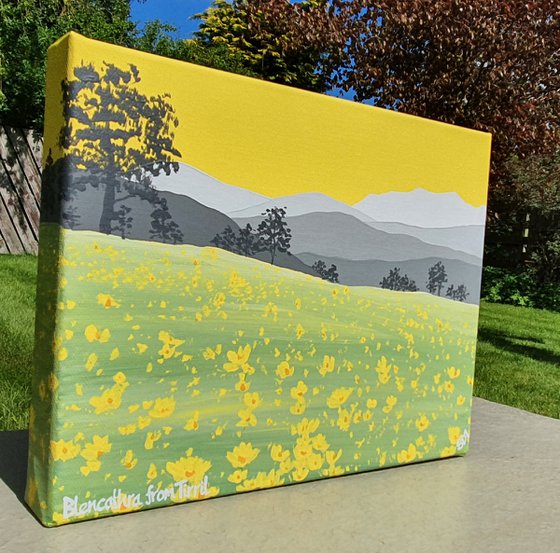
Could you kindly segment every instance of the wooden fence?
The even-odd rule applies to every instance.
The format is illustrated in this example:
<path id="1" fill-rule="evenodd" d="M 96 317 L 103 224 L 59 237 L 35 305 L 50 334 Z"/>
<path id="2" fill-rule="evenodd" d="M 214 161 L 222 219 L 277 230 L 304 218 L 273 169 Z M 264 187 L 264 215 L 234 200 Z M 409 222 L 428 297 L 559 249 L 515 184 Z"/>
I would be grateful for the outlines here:
<path id="1" fill-rule="evenodd" d="M 37 253 L 40 206 L 42 139 L 31 132 L 0 125 L 0 254 Z"/>

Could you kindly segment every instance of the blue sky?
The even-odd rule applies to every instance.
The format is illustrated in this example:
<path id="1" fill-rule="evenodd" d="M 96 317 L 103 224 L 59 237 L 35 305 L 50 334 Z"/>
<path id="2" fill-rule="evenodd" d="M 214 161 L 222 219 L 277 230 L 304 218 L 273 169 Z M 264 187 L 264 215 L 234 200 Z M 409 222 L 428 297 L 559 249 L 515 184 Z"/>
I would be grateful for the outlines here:
<path id="1" fill-rule="evenodd" d="M 190 20 L 190 17 L 205 10 L 212 2 L 212 0 L 144 0 L 146 1 L 133 0 L 131 3 L 131 19 L 141 24 L 151 20 L 158 19 L 165 23 L 169 23 L 177 28 L 176 38 L 187 38 L 191 37 L 193 32 L 197 30 L 199 23 L 197 20 Z M 334 96 L 341 96 L 351 100 L 351 94 L 340 93 L 340 91 L 332 90 L 327 93 Z"/>
<path id="2" fill-rule="evenodd" d="M 211 0 L 147 0 L 143 2 L 136 0 L 131 2 L 131 20 L 142 23 L 151 20 L 159 19 L 163 22 L 173 24 L 178 30 L 178 37 L 185 38 L 190 37 L 194 31 L 198 28 L 198 21 L 190 21 L 189 18 L 193 15 L 202 12 L 211 4 Z"/>

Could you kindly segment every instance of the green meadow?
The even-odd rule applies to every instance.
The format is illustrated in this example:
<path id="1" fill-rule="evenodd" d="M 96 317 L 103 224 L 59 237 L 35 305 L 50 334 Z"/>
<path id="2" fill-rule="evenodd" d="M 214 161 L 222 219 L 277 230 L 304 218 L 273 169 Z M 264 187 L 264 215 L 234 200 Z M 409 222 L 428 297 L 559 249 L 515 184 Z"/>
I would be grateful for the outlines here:
<path id="1" fill-rule="evenodd" d="M 140 494 L 142 508 L 186 500 L 178 495 L 181 481 L 191 487 L 191 500 L 465 453 L 467 449 L 478 308 L 421 293 L 403 293 L 365 287 L 347 287 L 216 249 L 125 240 L 92 232 L 64 230 L 64 253 L 59 262 L 56 336 L 48 338 L 49 316 L 38 325 L 44 331 L 43 372 L 37 377 L 32 416 L 36 422 L 31 444 L 39 459 L 47 450 L 54 465 L 50 520 L 60 524 L 75 519 L 69 506 L 63 515 L 63 497 L 79 495 L 79 501 L 111 495 L 115 488 L 125 496 Z M 41 443 L 42 424 L 53 396 L 56 400 L 50 444 Z M 38 474 L 28 490 L 28 497 L 39 509 L 45 483 Z M 122 502 L 100 510 L 96 516 L 141 507 L 137 504 Z M 147 489 L 176 491 L 148 504 Z"/>

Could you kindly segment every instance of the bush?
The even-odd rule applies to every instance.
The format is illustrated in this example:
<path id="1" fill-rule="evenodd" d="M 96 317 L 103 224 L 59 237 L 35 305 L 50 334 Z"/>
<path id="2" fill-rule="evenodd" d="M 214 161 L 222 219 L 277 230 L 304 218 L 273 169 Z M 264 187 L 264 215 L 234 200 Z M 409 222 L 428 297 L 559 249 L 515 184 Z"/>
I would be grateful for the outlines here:
<path id="1" fill-rule="evenodd" d="M 495 303 L 501 303 L 527 307 L 532 307 L 556 311 L 560 311 L 560 282 L 540 283 L 531 269 L 519 270 L 512 270 L 493 267 L 484 267 L 483 274 L 481 296 L 484 300 Z"/>

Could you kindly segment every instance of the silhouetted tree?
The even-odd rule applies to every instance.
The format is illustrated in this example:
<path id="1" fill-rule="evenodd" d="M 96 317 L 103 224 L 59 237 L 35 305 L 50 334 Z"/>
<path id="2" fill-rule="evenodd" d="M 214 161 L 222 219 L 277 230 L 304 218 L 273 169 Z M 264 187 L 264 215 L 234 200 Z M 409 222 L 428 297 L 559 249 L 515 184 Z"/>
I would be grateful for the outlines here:
<path id="1" fill-rule="evenodd" d="M 453 284 L 446 290 L 446 297 L 452 298 L 452 300 L 464 302 L 469 295 L 469 294 L 465 285 L 461 283 L 456 289 Z"/>
<path id="2" fill-rule="evenodd" d="M 442 288 L 447 281 L 447 274 L 444 266 L 442 262 L 438 261 L 435 265 L 430 268 L 428 272 L 428 279 L 426 284 L 427 290 L 432 294 L 438 293 L 436 294 L 440 297 Z"/>
<path id="3" fill-rule="evenodd" d="M 251 224 L 247 223 L 244 228 L 240 228 L 236 240 L 237 248 L 241 254 L 247 257 L 251 257 L 256 253 L 262 251 L 263 246 L 259 234 L 253 230 Z"/>
<path id="4" fill-rule="evenodd" d="M 73 169 L 71 180 L 65 183 L 66 188 L 80 187 L 86 184 L 103 191 L 103 208 L 99 223 L 99 231 L 110 235 L 115 229 L 120 231 L 123 213 L 117 210 L 116 206 L 133 197 L 147 201 L 155 207 L 154 215 L 161 218 L 163 208 L 156 190 L 151 186 L 152 178 L 163 172 L 168 175 L 178 169 L 178 163 L 173 160 L 181 155 L 173 145 L 175 127 L 179 124 L 168 94 L 148 96 L 140 92 L 136 85 L 141 81 L 139 69 L 132 64 L 125 69 L 105 62 L 101 68 L 87 65 L 74 68 L 74 78 L 62 81 L 64 124 L 58 141 L 68 165 Z M 177 238 L 177 228 L 168 228 L 166 233 Z"/>
<path id="5" fill-rule="evenodd" d="M 236 233 L 229 224 L 222 232 L 217 234 L 210 242 L 219 248 L 235 253 L 240 253 L 237 243 L 238 237 Z"/>
<path id="6" fill-rule="evenodd" d="M 312 265 L 312 269 L 323 279 L 333 283 L 338 283 L 339 276 L 336 265 L 332 264 L 330 268 L 328 268 L 323 260 L 318 260 Z"/>
<path id="7" fill-rule="evenodd" d="M 156 240 L 176 244 L 183 241 L 183 234 L 178 225 L 173 221 L 165 198 L 157 199 L 156 207 L 151 214 L 152 219 L 150 233 L 151 237 Z"/>
<path id="8" fill-rule="evenodd" d="M 274 264 L 275 259 L 278 252 L 285 253 L 289 251 L 290 243 L 292 236 L 291 231 L 287 226 L 285 219 L 286 215 L 286 208 L 272 207 L 274 208 L 268 208 L 261 214 L 266 217 L 259 225 L 257 229 L 262 243 L 263 251 L 270 251 L 271 259 L 271 264 Z"/>
<path id="9" fill-rule="evenodd" d="M 389 275 L 382 278 L 384 279 L 380 282 L 380 286 L 385 289 L 393 290 L 398 291 L 419 291 L 414 280 L 409 279 L 408 275 L 400 275 L 400 268 L 396 267 L 394 269 L 390 270 Z"/>
<path id="10" fill-rule="evenodd" d="M 131 208 L 126 206 L 125 204 L 121 204 L 121 205 L 117 212 L 117 225 L 114 230 L 118 231 L 123 239 L 129 234 L 132 224 L 133 218 L 127 215 L 131 212 Z"/>

